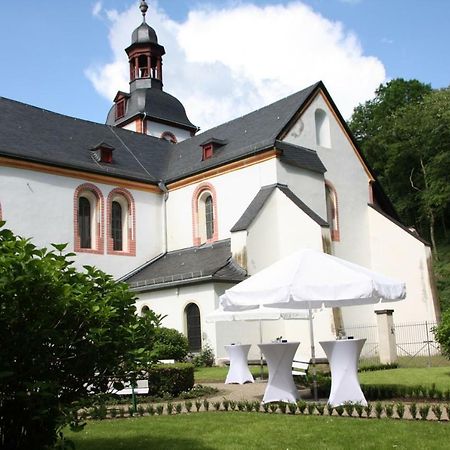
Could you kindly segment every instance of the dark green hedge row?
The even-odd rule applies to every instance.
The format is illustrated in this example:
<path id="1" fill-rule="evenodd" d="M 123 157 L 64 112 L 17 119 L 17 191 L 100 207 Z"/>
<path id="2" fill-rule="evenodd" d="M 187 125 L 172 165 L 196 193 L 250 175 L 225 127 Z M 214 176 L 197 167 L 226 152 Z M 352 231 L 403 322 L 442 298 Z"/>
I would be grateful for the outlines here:
<path id="1" fill-rule="evenodd" d="M 159 364 L 152 367 L 149 371 L 148 377 L 149 387 L 149 395 L 156 396 L 162 396 L 167 393 L 173 396 L 177 396 L 181 393 L 192 389 L 194 385 L 194 365 L 189 363 L 176 363 L 174 364 Z"/>
<path id="2" fill-rule="evenodd" d="M 385 385 L 377 385 L 361 384 L 361 388 L 366 399 L 370 401 L 380 400 L 395 399 L 401 398 L 411 400 L 419 400 L 423 401 L 428 400 L 432 401 L 435 400 L 450 401 L 450 390 L 448 389 L 444 391 L 437 389 L 433 384 L 431 387 L 419 386 Z M 331 387 L 331 379 L 327 378 L 318 379 L 318 395 L 322 398 L 327 398 L 329 395 Z"/>

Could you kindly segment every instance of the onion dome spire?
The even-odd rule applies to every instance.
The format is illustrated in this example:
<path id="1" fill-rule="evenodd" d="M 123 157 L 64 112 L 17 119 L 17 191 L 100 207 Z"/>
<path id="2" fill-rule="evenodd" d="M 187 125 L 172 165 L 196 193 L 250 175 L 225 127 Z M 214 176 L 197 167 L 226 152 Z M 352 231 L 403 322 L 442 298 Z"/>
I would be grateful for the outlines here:
<path id="1" fill-rule="evenodd" d="M 145 22 L 145 16 L 148 9 L 148 6 L 145 0 L 141 0 L 141 2 L 139 8 L 141 11 L 143 18 L 143 22 Z"/>

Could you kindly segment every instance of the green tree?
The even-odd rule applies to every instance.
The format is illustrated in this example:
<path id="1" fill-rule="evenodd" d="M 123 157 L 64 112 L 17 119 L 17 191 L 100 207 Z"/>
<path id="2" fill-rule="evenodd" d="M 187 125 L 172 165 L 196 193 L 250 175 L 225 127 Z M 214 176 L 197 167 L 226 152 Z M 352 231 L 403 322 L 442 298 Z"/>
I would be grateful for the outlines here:
<path id="1" fill-rule="evenodd" d="M 159 323 L 159 317 L 151 313 L 140 319 L 135 313 L 134 298 L 125 284 L 117 283 L 108 275 L 92 267 L 87 267 L 85 272 L 76 271 L 69 260 L 74 254 L 62 255 L 63 245 L 54 245 L 56 250 L 39 249 L 28 240 L 16 236 L 1 223 L 0 236 L 0 447 L 6 449 L 37 450 L 51 447 L 56 441 L 60 429 L 71 421 L 72 413 L 85 401 L 93 401 L 98 393 L 106 391 L 110 380 L 133 380 L 139 367 L 145 367 L 152 362 L 151 349 L 147 348 Z"/>
<path id="2" fill-rule="evenodd" d="M 415 227 L 432 241 L 432 247 L 436 249 L 435 231 L 437 226 L 445 233 L 450 209 L 450 185 L 449 181 L 450 161 L 450 89 L 432 91 L 429 86 L 414 80 L 406 81 L 398 78 L 378 88 L 376 98 L 357 107 L 349 124 L 370 164 L 373 168 L 404 222 Z"/>

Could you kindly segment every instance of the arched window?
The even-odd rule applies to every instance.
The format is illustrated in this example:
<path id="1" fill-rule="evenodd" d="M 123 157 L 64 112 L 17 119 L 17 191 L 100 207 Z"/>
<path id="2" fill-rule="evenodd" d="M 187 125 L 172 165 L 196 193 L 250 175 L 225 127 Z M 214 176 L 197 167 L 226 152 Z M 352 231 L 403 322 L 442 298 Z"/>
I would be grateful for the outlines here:
<path id="1" fill-rule="evenodd" d="M 140 315 L 143 316 L 144 316 L 150 312 L 150 308 L 146 305 L 144 305 L 141 309 Z"/>
<path id="2" fill-rule="evenodd" d="M 74 197 L 74 248 L 75 252 L 103 253 L 103 197 L 101 192 L 96 186 L 87 183 L 80 186 L 76 189 Z"/>
<path id="3" fill-rule="evenodd" d="M 331 148 L 331 144 L 330 127 L 329 118 L 326 112 L 321 109 L 317 109 L 315 112 L 316 141 L 316 144 L 322 147 Z"/>
<path id="4" fill-rule="evenodd" d="M 112 205 L 111 232 L 113 243 L 113 250 L 118 251 L 122 251 L 123 247 L 123 239 L 122 216 L 122 208 L 119 202 L 113 200 Z"/>
<path id="5" fill-rule="evenodd" d="M 202 347 L 201 342 L 201 328 L 200 311 L 197 305 L 193 303 L 191 303 L 186 306 L 185 311 L 187 333 L 187 337 L 189 345 L 189 350 L 192 352 L 196 352 L 200 351 Z"/>
<path id="6" fill-rule="evenodd" d="M 107 204 L 108 206 L 108 224 L 107 228 L 108 232 L 108 254 L 112 254 L 134 256 L 136 252 L 135 221 L 136 221 L 134 199 L 130 192 L 122 188 L 117 188 L 112 190 L 108 196 Z"/>
<path id="7" fill-rule="evenodd" d="M 212 196 L 208 195 L 205 200 L 205 221 L 206 233 L 206 237 L 208 240 L 213 238 L 214 232 L 214 220 L 213 203 Z"/>
<path id="8" fill-rule="evenodd" d="M 171 132 L 167 131 L 164 131 L 161 135 L 161 139 L 167 140 L 168 141 L 174 144 L 177 143 L 177 139 L 175 135 Z"/>
<path id="9" fill-rule="evenodd" d="M 85 197 L 81 196 L 79 199 L 78 216 L 78 222 L 80 241 L 80 247 L 83 248 L 88 248 L 88 249 L 92 247 L 91 242 L 91 206 L 89 200 Z"/>
<path id="10" fill-rule="evenodd" d="M 326 195 L 327 218 L 330 228 L 331 239 L 334 241 L 339 241 L 340 239 L 339 225 L 338 216 L 338 204 L 336 191 L 328 180 L 325 185 Z"/>
<path id="11" fill-rule="evenodd" d="M 205 243 L 216 241 L 218 237 L 217 210 L 217 202 L 214 187 L 208 183 L 204 183 L 197 188 L 193 196 L 193 221 L 194 227 L 193 231 L 194 237 L 194 245 L 199 245 Z"/>

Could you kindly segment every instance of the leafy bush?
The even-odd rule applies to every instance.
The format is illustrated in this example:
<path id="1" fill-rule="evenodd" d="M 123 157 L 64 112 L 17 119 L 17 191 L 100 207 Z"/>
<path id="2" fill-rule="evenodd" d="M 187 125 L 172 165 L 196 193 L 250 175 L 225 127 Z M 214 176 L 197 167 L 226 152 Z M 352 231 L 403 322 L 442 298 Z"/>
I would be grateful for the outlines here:
<path id="1" fill-rule="evenodd" d="M 148 372 L 149 395 L 163 395 L 164 393 L 168 393 L 172 396 L 176 396 L 182 392 L 188 391 L 192 389 L 194 385 L 194 368 L 192 364 L 188 363 L 177 363 L 175 364 L 158 364 L 150 368 Z"/>
<path id="2" fill-rule="evenodd" d="M 214 353 L 212 349 L 209 345 L 206 344 L 202 349 L 199 354 L 195 355 L 193 359 L 193 363 L 195 367 L 212 367 L 214 364 L 215 358 Z"/>
<path id="3" fill-rule="evenodd" d="M 53 245 L 55 250 L 39 249 L 28 240 L 14 235 L 11 231 L 3 228 L 3 221 L 0 225 L 0 366 L 1 370 L 0 397 L 0 441 L 3 448 L 24 450 L 42 448 L 54 445 L 62 428 L 68 424 L 76 431 L 82 426 L 70 412 L 91 405 L 97 394 L 106 391 L 110 378 L 129 379 L 135 375 L 136 363 L 147 365 L 151 360 L 149 344 L 160 319 L 152 312 L 143 319 L 135 315 L 135 299 L 126 284 L 115 282 L 112 277 L 88 265 L 83 272 L 76 271 L 70 260 L 75 254 L 62 255 L 65 245 Z"/>
<path id="4" fill-rule="evenodd" d="M 155 330 L 152 353 L 156 361 L 157 360 L 173 359 L 176 361 L 183 361 L 186 357 L 188 353 L 188 340 L 184 335 L 175 329 L 169 328 L 161 327 Z"/>
<path id="5" fill-rule="evenodd" d="M 442 315 L 440 324 L 434 328 L 435 337 L 440 346 L 442 352 L 446 357 L 450 359 L 450 307 Z"/>

